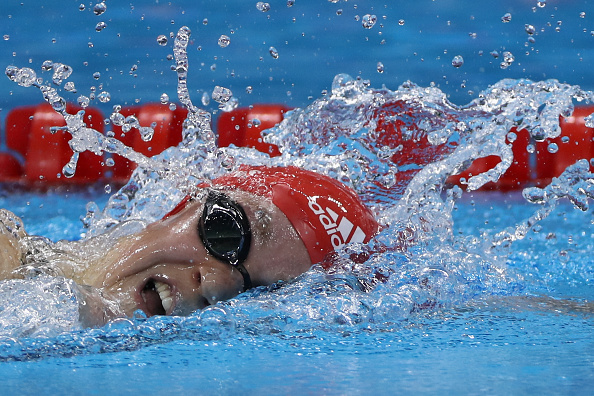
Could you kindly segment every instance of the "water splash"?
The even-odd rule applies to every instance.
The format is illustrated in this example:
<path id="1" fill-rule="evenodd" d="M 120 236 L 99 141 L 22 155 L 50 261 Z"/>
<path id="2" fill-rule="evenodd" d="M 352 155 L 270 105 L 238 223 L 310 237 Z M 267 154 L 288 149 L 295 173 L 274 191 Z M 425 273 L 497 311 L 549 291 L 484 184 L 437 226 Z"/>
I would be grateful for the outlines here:
<path id="1" fill-rule="evenodd" d="M 526 201 L 539 205 L 512 226 L 489 233 L 456 235 L 453 214 L 456 204 L 465 193 L 458 187 L 446 188 L 446 179 L 466 168 L 475 159 L 493 155 L 502 159 L 494 168 L 466 179 L 466 191 L 472 191 L 500 178 L 513 162 L 513 129 L 526 130 L 535 142 L 560 136 L 559 118 L 571 115 L 575 101 L 593 103 L 594 94 L 557 81 L 503 80 L 488 88 L 466 106 L 452 105 L 441 90 L 405 82 L 396 90 L 371 88 L 369 82 L 342 74 L 335 76 L 330 94 L 313 102 L 309 107 L 289 112 L 281 124 L 264 132 L 264 141 L 278 145 L 282 155 L 274 158 L 247 148 L 217 148 L 209 114 L 192 103 L 188 88 L 188 46 L 191 30 L 184 26 L 177 32 L 173 49 L 179 102 L 188 110 L 181 144 L 149 159 L 85 126 L 82 112 L 67 114 L 65 101 L 51 85 L 38 78 L 33 69 L 8 66 L 6 75 L 21 86 L 36 86 L 54 109 L 65 117 L 74 155 L 63 171 L 66 176 L 75 171 L 77 154 L 84 151 L 117 153 L 140 164 L 128 184 L 115 193 L 102 211 L 90 204 L 85 221 L 87 236 L 100 235 L 120 224 L 131 224 L 118 232 L 130 232 L 143 225 L 125 222 L 157 220 L 200 181 L 212 179 L 243 164 L 295 165 L 331 176 L 356 189 L 386 227 L 368 246 L 348 246 L 337 254 L 337 266 L 329 273 L 316 266 L 294 282 L 249 291 L 232 300 L 185 318 L 135 318 L 116 321 L 101 329 L 79 330 L 61 344 L 51 340 L 54 354 L 71 353 L 73 345 L 85 352 L 122 350 L 181 337 L 196 339 L 223 338 L 238 334 L 298 333 L 311 330 L 376 329 L 388 331 L 425 312 L 459 306 L 486 296 L 525 294 L 523 276 L 508 265 L 512 244 L 523 239 L 553 212 L 561 199 L 567 198 L 581 210 L 588 210 L 594 191 L 589 161 L 578 161 L 547 187 L 524 190 Z M 35 347 L 25 339 L 4 344 L 0 360 L 34 355 Z M 142 129 L 135 117 L 124 118 L 116 106 L 110 117 L 112 123 L 128 130 L 137 129 L 150 140 L 151 131 Z M 221 87 L 212 97 L 222 105 L 230 101 L 231 93 Z M 512 64 L 514 55 L 504 54 L 504 64 Z M 49 356 L 43 347 L 38 356 Z M 66 328 L 79 329 L 70 321 Z"/>

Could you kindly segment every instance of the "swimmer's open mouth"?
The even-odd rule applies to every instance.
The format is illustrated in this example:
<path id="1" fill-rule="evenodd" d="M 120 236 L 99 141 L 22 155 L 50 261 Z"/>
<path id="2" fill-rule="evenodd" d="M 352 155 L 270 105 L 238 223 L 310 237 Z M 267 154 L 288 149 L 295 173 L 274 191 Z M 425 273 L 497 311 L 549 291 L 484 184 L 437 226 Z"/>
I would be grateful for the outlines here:
<path id="1" fill-rule="evenodd" d="M 145 312 L 148 316 L 161 315 L 166 315 L 172 311 L 174 299 L 173 299 L 171 287 L 166 283 L 158 281 L 153 279 L 149 279 L 140 294 L 145 304 Z"/>

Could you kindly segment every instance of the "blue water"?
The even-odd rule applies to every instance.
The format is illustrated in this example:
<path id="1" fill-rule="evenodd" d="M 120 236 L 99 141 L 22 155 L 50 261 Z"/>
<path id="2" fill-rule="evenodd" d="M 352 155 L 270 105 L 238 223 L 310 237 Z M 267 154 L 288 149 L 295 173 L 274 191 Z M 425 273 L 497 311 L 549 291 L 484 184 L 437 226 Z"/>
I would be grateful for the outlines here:
<path id="1" fill-rule="evenodd" d="M 166 56 L 172 52 L 172 38 L 164 48 L 156 43 L 157 35 L 175 33 L 183 24 L 193 29 L 193 41 L 189 54 L 192 67 L 190 86 L 192 92 L 211 92 L 215 85 L 229 87 L 244 106 L 254 103 L 285 103 L 291 106 L 303 107 L 329 90 L 333 77 L 340 72 L 370 80 L 373 87 L 387 86 L 394 89 L 408 79 L 424 87 L 433 83 L 444 91 L 454 103 L 465 104 L 488 86 L 504 78 L 556 79 L 588 89 L 594 88 L 594 72 L 590 66 L 594 62 L 593 5 L 589 0 L 548 1 L 544 8 L 537 7 L 537 0 L 509 0 L 492 2 L 487 11 L 482 2 L 453 0 L 402 2 L 369 0 L 336 2 L 309 0 L 296 0 L 294 7 L 287 7 L 285 0 L 270 1 L 270 11 L 264 14 L 256 9 L 256 1 L 177 1 L 109 2 L 106 13 L 100 16 L 93 15 L 91 3 L 71 1 L 66 4 L 46 4 L 42 1 L 7 1 L 0 3 L 0 57 L 4 64 L 28 65 L 38 71 L 42 62 L 49 59 L 70 65 L 75 69 L 72 78 L 81 94 L 88 94 L 90 87 L 102 84 L 112 95 L 112 104 L 157 102 L 163 92 L 175 98 L 175 77 Z M 38 92 L 17 87 L 6 79 L 0 79 L 0 108 L 9 109 L 17 105 L 36 103 L 41 99 Z M 373 28 L 367 30 L 354 17 L 375 14 L 378 20 Z M 500 67 L 504 51 L 512 52 L 515 62 L 505 70 Z M 217 43 L 223 33 L 232 39 L 228 47 L 220 48 Z M 529 43 L 525 24 L 535 26 L 534 43 Z M 464 56 L 464 65 L 459 68 L 452 67 L 452 59 L 458 55 Z M 95 32 L 95 25 L 103 20 L 108 26 L 100 32 Z M 271 46 L 277 49 L 279 56 L 276 60 L 268 53 Z M 507 12 L 513 16 L 509 23 L 500 20 Z M 384 73 L 377 72 L 378 61 L 384 64 Z M 101 76 L 97 81 L 91 76 L 99 71 Z M 80 2 L 86 5 L 85 11 L 79 11 Z M 133 65 L 138 65 L 135 73 L 129 74 Z M 245 93 L 248 86 L 254 87 L 251 94 Z M 499 59 L 489 54 L 497 50 Z"/>
<path id="2" fill-rule="evenodd" d="M 97 330 L 77 332 L 57 337 L 14 340 L 4 339 L 0 353 L 22 361 L 0 364 L 4 387 L 25 394 L 65 392 L 104 393 L 136 393 L 150 390 L 173 393 L 193 391 L 203 394 L 259 393 L 263 392 L 333 394 L 453 393 L 586 394 L 594 378 L 592 344 L 594 333 L 592 322 L 594 312 L 582 312 L 563 302 L 553 307 L 545 301 L 525 301 L 487 296 L 452 307 L 410 315 L 406 320 L 387 323 L 340 324 L 329 320 L 326 326 L 314 323 L 291 324 L 282 318 L 282 311 L 268 319 L 273 322 L 256 324 L 250 329 L 223 330 L 216 328 L 191 330 L 189 319 L 153 321 L 148 324 L 125 322 Z M 524 286 L 541 290 L 545 296 L 558 299 L 567 298 L 578 302 L 590 298 L 593 279 L 591 251 L 594 240 L 591 214 L 577 211 L 568 204 L 562 204 L 555 218 L 544 221 L 540 230 L 514 245 L 511 261 L 525 278 Z M 0 199 L 2 206 L 12 208 L 36 225 L 34 230 L 60 238 L 65 235 L 74 236 L 83 231 L 75 212 L 82 211 L 90 195 L 86 192 L 52 193 L 41 198 L 47 205 L 44 218 L 38 217 L 40 196 L 30 193 L 16 194 Z M 454 211 L 458 233 L 497 229 L 531 207 L 516 194 L 478 193 L 462 200 Z M 569 251 L 565 266 L 557 256 L 563 251 Z M 558 218 L 564 218 L 563 226 L 558 226 Z M 64 228 L 59 233 L 55 229 L 56 224 Z M 556 234 L 551 247 L 550 233 Z M 132 330 L 134 326 L 142 330 L 140 334 Z"/>
<path id="3" fill-rule="evenodd" d="M 212 309 L 188 318 L 125 319 L 100 329 L 78 330 L 51 337 L 4 338 L 0 344 L 0 373 L 7 393 L 134 393 L 149 392 L 223 394 L 273 392 L 327 394 L 409 393 L 488 394 L 588 394 L 594 375 L 593 333 L 591 300 L 594 277 L 591 253 L 593 243 L 592 212 L 580 212 L 565 203 L 524 239 L 513 244 L 506 260 L 509 282 L 493 286 L 485 279 L 471 279 L 472 271 L 456 274 L 470 276 L 466 281 L 438 283 L 443 287 L 460 286 L 460 290 L 443 290 L 445 306 L 412 312 L 397 310 L 407 305 L 386 303 L 367 311 L 371 298 L 382 299 L 381 289 L 368 295 L 349 288 L 348 277 L 317 283 L 315 271 L 301 283 L 306 287 L 296 295 L 288 285 L 269 301 L 279 306 L 275 309 L 262 302 L 268 294 L 255 292 L 223 306 L 231 315 Z M 166 58 L 172 46 L 158 46 L 155 38 L 187 24 L 193 31 L 194 51 L 190 51 L 192 95 L 197 98 L 217 85 L 230 87 L 243 105 L 258 102 L 280 102 L 303 107 L 329 89 L 334 75 L 344 72 L 370 80 L 375 88 L 384 83 L 394 89 L 407 78 L 425 87 L 434 82 L 456 103 L 466 103 L 487 86 L 507 77 L 554 78 L 592 90 L 594 45 L 591 2 L 550 2 L 542 9 L 533 1 L 496 2 L 488 13 L 480 2 L 432 1 L 401 4 L 373 1 L 332 3 L 296 0 L 293 8 L 272 0 L 270 13 L 260 13 L 253 2 L 163 2 L 150 5 L 107 2 L 108 12 L 98 17 L 92 14 L 90 2 L 79 12 L 79 2 L 49 6 L 34 2 L 1 3 L 2 34 L 10 37 L 0 42 L 0 58 L 11 64 L 37 68 L 46 58 L 72 65 L 79 94 L 100 83 L 113 95 L 111 104 L 156 101 L 164 91 L 175 98 L 175 77 Z M 29 232 L 59 239 L 77 239 L 85 233 L 80 220 L 90 199 L 104 206 L 108 196 L 100 185 L 89 190 L 25 193 L 2 189 L 0 205 L 22 216 Z M 512 225 L 535 209 L 518 194 L 478 193 L 464 196 L 453 211 L 456 242 L 463 245 L 466 234 L 480 238 L 483 231 L 493 234 Z M 39 102 L 39 91 L 22 88 L 4 78 L 0 80 L 0 108 Z M 489 51 L 511 51 L 517 60 L 504 70 Z M 328 314 L 317 318 L 299 317 L 300 310 L 281 306 L 286 297 L 289 304 L 311 306 L 313 314 Z M 378 23 L 367 31 L 355 17 L 370 13 L 378 15 Z M 422 259 L 448 261 L 447 254 L 430 245 Z M 533 45 L 527 43 L 526 22 L 539 30 Z M 231 36 L 231 46 L 222 49 L 215 44 L 222 33 Z M 464 65 L 456 69 L 450 64 L 455 54 L 464 56 Z M 395 255 L 393 259 L 405 268 L 408 258 Z M 109 25 L 101 32 L 94 32 L 98 20 Z M 272 59 L 268 47 L 276 46 L 280 58 Z M 505 25 L 500 19 L 508 11 L 513 20 Z M 138 64 L 137 77 L 129 74 L 131 65 Z M 98 70 L 102 75 L 96 82 L 91 75 Z M 385 73 L 375 70 L 381 60 Z M 480 260 L 469 260 L 479 269 Z M 254 93 L 244 92 L 249 84 Z M 389 292 L 385 298 L 399 298 Z"/>

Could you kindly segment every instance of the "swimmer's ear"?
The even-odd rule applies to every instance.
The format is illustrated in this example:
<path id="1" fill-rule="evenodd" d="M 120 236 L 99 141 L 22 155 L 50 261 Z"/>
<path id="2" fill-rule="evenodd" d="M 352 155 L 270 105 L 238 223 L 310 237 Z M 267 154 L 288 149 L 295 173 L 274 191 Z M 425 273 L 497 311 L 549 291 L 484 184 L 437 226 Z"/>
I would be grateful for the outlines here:
<path id="1" fill-rule="evenodd" d="M 191 196 L 190 195 L 186 195 L 182 200 L 181 202 L 177 204 L 175 208 L 165 215 L 162 219 L 163 221 L 167 218 L 175 215 L 182 211 L 187 205 L 190 201 L 191 200 Z"/>

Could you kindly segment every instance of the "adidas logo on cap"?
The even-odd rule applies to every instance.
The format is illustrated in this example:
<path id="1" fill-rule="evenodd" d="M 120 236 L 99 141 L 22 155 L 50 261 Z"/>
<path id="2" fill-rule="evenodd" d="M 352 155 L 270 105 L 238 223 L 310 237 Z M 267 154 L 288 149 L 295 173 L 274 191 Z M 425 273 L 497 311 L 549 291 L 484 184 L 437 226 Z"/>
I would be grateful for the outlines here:
<path id="1" fill-rule="evenodd" d="M 360 243 L 364 242 L 366 235 L 359 226 L 355 228 L 353 223 L 345 216 L 341 216 L 328 207 L 324 208 L 316 201 L 318 197 L 308 197 L 308 205 L 314 214 L 318 216 L 320 222 L 330 237 L 332 245 L 336 251 L 347 243 Z"/>

